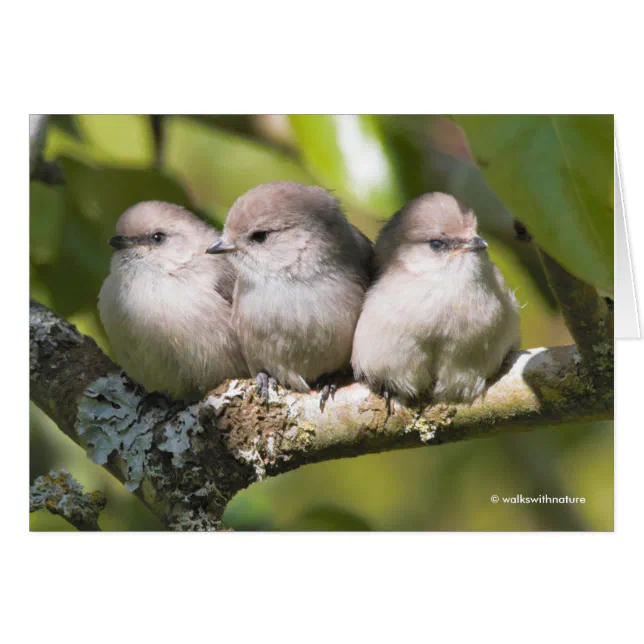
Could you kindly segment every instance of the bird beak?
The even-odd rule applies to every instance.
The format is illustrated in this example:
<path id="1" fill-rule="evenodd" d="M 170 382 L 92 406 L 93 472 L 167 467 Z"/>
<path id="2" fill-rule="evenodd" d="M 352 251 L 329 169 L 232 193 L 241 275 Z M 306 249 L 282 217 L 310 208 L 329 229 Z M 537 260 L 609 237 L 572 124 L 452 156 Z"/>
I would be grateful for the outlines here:
<path id="1" fill-rule="evenodd" d="M 480 236 L 476 236 L 471 241 L 464 244 L 460 247 L 464 251 L 475 251 L 484 250 L 488 248 L 487 242 Z"/>
<path id="2" fill-rule="evenodd" d="M 219 239 L 208 248 L 206 252 L 208 254 L 220 254 L 234 252 L 238 250 L 233 244 L 229 244 L 222 239 Z"/>
<path id="3" fill-rule="evenodd" d="M 135 245 L 135 240 L 126 236 L 118 235 L 109 239 L 108 242 L 114 249 L 119 250 L 125 249 L 131 247 Z"/>

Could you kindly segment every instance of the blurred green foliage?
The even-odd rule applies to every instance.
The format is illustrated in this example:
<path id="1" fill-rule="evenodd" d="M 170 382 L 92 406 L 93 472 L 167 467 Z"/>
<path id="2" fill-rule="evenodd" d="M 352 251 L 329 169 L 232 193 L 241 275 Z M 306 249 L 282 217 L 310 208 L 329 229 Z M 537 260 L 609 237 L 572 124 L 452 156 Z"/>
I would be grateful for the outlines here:
<path id="1" fill-rule="evenodd" d="M 351 201 L 360 207 L 387 218 L 405 203 L 395 163 L 379 122 L 375 117 L 367 115 L 292 115 L 290 121 L 298 148 L 304 162 L 322 185 L 333 186 L 339 198 Z"/>
<path id="2" fill-rule="evenodd" d="M 280 178 L 325 186 L 340 198 L 350 220 L 373 239 L 386 218 L 409 199 L 431 190 L 443 190 L 469 202 L 476 210 L 492 256 L 521 301 L 523 347 L 548 346 L 571 342 L 532 247 L 514 239 L 513 217 L 521 219 L 544 247 L 570 270 L 608 291 L 612 283 L 612 156 L 612 121 L 601 117 L 559 117 L 548 126 L 532 117 L 344 116 L 165 116 L 158 137 L 148 116 L 52 116 L 44 157 L 61 163 L 65 177 L 65 186 L 47 186 L 34 181 L 30 187 L 31 239 L 31 294 L 92 336 L 108 354 L 110 347 L 97 315 L 96 297 L 109 268 L 109 238 L 120 213 L 139 200 L 158 199 L 181 203 L 220 228 L 234 199 L 255 185 Z M 563 427 L 430 448 L 375 455 L 313 465 L 252 486 L 232 500 L 224 518 L 234 529 L 247 530 L 613 530 L 613 447 L 612 422 Z M 30 433 L 31 480 L 51 469 L 66 468 L 89 490 L 102 489 L 109 501 L 99 523 L 104 530 L 160 530 L 160 522 L 110 475 L 95 464 L 41 412 L 32 406 Z M 584 506 L 491 504 L 490 495 L 586 496 Z M 64 520 L 41 511 L 30 516 L 33 530 L 70 530 Z M 472 158 L 481 161 L 482 173 Z"/>
<path id="3" fill-rule="evenodd" d="M 515 116 L 469 115 L 456 118 L 465 129 L 477 160 L 494 189 L 528 228 L 537 243 L 569 271 L 586 282 L 608 293 L 613 292 L 613 154 L 614 144 L 613 115 L 519 115 Z"/>

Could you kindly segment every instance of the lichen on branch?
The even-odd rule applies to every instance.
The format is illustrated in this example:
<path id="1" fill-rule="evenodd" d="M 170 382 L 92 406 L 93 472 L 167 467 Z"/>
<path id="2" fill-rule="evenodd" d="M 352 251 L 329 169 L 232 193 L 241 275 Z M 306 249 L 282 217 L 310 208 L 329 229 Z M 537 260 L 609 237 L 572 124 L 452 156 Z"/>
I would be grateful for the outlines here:
<path id="1" fill-rule="evenodd" d="M 59 471 L 52 471 L 47 475 L 39 476 L 30 488 L 30 512 L 46 509 L 51 513 L 62 517 L 80 531 L 99 531 L 98 520 L 100 513 L 105 507 L 107 502 L 103 493 L 96 491 L 84 494 L 82 485 L 72 477 L 67 470 L 63 469 Z"/>

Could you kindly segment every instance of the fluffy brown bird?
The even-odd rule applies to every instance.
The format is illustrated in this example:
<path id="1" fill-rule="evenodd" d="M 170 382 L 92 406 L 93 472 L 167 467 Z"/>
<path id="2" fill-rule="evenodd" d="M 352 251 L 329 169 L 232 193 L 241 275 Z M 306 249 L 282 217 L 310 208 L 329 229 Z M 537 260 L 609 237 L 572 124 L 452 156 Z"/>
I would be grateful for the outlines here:
<path id="1" fill-rule="evenodd" d="M 337 200 L 324 189 L 286 181 L 279 181 L 261 185 L 249 191 L 237 200 L 227 216 L 222 239 L 213 244 L 207 252 L 213 254 L 228 253 L 238 272 L 233 305 L 233 322 L 239 332 L 243 352 L 252 375 L 258 378 L 258 387 L 264 396 L 268 396 L 269 376 L 284 386 L 305 393 L 322 378 L 349 366 L 355 327 L 371 274 L 373 255 L 372 243 L 346 220 Z M 322 391 L 321 408 L 334 387 L 327 382 Z"/>
<path id="2" fill-rule="evenodd" d="M 138 203 L 123 213 L 116 226 L 116 235 L 109 240 L 114 249 L 110 274 L 104 283 L 99 296 L 99 313 L 117 360 L 133 380 L 141 384 L 149 392 L 161 392 L 173 398 L 196 399 L 228 378 L 248 376 L 248 372 L 231 319 L 235 270 L 225 257 L 208 258 L 205 251 L 220 237 L 220 233 L 180 206 L 156 201 Z"/>
<path id="3" fill-rule="evenodd" d="M 380 274 L 367 295 L 355 334 L 352 361 L 356 378 L 366 381 L 374 391 L 394 395 L 407 402 L 426 395 L 432 402 L 471 402 L 483 392 L 487 380 L 496 374 L 508 353 L 519 347 L 520 339 L 518 306 L 513 293 L 508 289 L 499 270 L 488 257 L 486 242 L 477 234 L 477 220 L 471 209 L 450 195 L 431 192 L 410 202 L 390 219 L 376 241 L 376 259 Z"/>

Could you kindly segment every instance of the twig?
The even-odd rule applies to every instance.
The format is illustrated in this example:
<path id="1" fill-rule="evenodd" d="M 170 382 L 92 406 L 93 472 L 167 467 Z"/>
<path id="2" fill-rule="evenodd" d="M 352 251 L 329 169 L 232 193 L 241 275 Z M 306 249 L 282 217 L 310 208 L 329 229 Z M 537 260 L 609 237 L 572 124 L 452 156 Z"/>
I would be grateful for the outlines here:
<path id="1" fill-rule="evenodd" d="M 83 486 L 72 477 L 70 473 L 63 469 L 57 472 L 52 471 L 47 475 L 38 477 L 30 489 L 30 513 L 44 508 L 53 514 L 59 515 L 80 531 L 100 531 L 98 520 L 100 513 L 106 506 L 106 500 L 104 495 L 97 491 L 91 493 L 83 494 Z"/>

